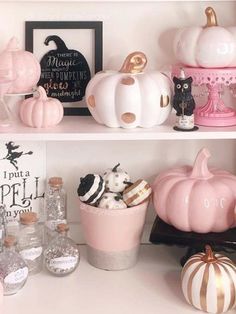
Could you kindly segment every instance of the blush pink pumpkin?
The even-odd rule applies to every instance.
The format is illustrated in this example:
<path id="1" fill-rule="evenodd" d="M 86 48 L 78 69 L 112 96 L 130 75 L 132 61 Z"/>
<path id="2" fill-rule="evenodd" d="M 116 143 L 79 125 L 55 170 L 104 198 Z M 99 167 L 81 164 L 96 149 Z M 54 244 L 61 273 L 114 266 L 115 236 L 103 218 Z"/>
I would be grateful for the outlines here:
<path id="1" fill-rule="evenodd" d="M 27 125 L 27 126 L 39 128 L 44 128 L 57 125 L 61 121 L 63 117 L 63 107 L 60 101 L 54 98 L 47 97 L 46 92 L 43 87 L 39 86 L 37 91 L 38 93 L 32 97 L 25 100 L 20 104 L 20 117 L 23 123 Z"/>
<path id="2" fill-rule="evenodd" d="M 6 92 L 9 93 L 24 93 L 31 92 L 33 87 L 36 85 L 40 77 L 41 70 L 40 65 L 38 61 L 34 55 L 30 52 L 20 49 L 18 40 L 14 36 L 9 42 L 4 50 L 0 54 L 0 81 L 3 82 L 8 81 L 12 81 L 8 88 Z"/>
<path id="3" fill-rule="evenodd" d="M 210 155 L 209 151 L 204 147 L 198 154 L 194 163 L 193 167 L 185 166 L 169 170 L 164 172 L 157 177 L 153 184 L 153 200 L 155 209 L 159 217 L 167 223 L 182 231 L 192 231 L 200 233 L 215 232 L 222 232 L 234 226 L 235 224 L 234 212 L 236 192 L 236 177 L 230 173 L 226 171 L 214 169 L 209 170 L 207 164 L 208 159 Z"/>

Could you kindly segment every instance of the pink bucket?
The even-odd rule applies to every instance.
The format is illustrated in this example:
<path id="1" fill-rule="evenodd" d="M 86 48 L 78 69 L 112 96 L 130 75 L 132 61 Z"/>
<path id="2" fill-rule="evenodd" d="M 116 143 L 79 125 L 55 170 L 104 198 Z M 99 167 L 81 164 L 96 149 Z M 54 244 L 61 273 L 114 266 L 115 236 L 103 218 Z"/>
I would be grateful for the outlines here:
<path id="1" fill-rule="evenodd" d="M 1 279 L 0 282 L 0 314 L 4 313 L 3 312 L 3 287 L 1 283 Z"/>
<path id="2" fill-rule="evenodd" d="M 118 270 L 132 267 L 137 261 L 139 248 L 148 205 L 148 201 L 139 205 L 125 209 L 111 210 L 94 207 L 80 202 L 80 215 L 87 247 L 88 260 L 90 264 L 98 268 L 109 270 Z"/>

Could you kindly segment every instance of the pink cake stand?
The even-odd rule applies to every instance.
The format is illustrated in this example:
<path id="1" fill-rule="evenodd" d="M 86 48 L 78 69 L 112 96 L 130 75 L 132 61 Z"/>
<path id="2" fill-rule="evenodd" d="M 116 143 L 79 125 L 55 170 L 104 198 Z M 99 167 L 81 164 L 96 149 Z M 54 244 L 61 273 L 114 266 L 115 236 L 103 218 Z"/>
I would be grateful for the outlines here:
<path id="1" fill-rule="evenodd" d="M 232 84 L 236 83 L 236 68 L 209 69 L 201 68 L 194 68 L 182 66 L 174 66 L 172 70 L 172 75 L 178 77 L 181 69 L 183 69 L 185 73 L 186 77 L 191 76 L 193 79 L 193 84 L 197 86 L 206 85 L 208 89 L 208 99 L 206 104 L 201 106 L 197 107 L 194 112 L 195 123 L 198 125 L 207 126 L 229 126 L 236 125 L 236 111 L 231 108 L 226 106 L 221 98 L 220 92 L 221 88 L 221 85 L 228 86 Z"/>

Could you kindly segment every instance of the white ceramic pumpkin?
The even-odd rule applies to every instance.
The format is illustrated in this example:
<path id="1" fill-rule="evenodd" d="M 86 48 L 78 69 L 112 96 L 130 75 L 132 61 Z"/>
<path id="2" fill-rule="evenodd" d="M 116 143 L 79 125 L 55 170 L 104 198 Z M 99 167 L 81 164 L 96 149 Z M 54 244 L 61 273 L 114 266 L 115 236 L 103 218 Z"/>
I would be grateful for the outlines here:
<path id="1" fill-rule="evenodd" d="M 167 119 L 171 111 L 171 82 L 167 76 L 157 71 L 144 73 L 143 71 L 147 62 L 146 56 L 141 52 L 134 52 L 127 57 L 120 71 L 103 71 L 96 74 L 90 81 L 86 89 L 86 100 L 89 110 L 96 121 L 109 127 L 121 127 L 125 128 L 144 127 L 150 127 L 161 124 Z"/>
<path id="2" fill-rule="evenodd" d="M 181 277 L 183 294 L 188 303 L 200 310 L 211 313 L 223 313 L 235 307 L 236 303 L 236 265 L 228 258 L 219 254 L 214 255 L 209 245 L 206 245 L 206 253 L 199 253 L 192 256 L 186 263 L 183 268 Z"/>
<path id="3" fill-rule="evenodd" d="M 115 193 L 123 192 L 124 190 L 127 186 L 127 182 L 130 182 L 130 177 L 127 172 L 126 173 L 123 169 L 119 168 L 120 164 L 117 164 L 114 168 L 110 169 L 110 168 L 105 171 L 103 177 L 104 181 L 105 179 L 106 190 L 112 192 L 117 192 Z"/>
<path id="4" fill-rule="evenodd" d="M 226 28 L 218 26 L 217 21 L 216 14 L 212 7 L 208 7 L 205 11 L 207 18 L 207 24 L 203 27 L 197 26 L 182 28 L 178 30 L 174 40 L 174 52 L 178 61 L 185 65 L 193 67 L 215 68 L 228 67 L 236 67 L 236 27 L 230 27 Z"/>
<path id="5" fill-rule="evenodd" d="M 127 208 L 127 206 L 124 201 L 123 202 L 122 196 L 117 193 L 107 192 L 106 194 L 105 192 L 99 202 L 98 206 L 99 208 L 108 209 L 112 209 L 110 210 L 117 209 L 123 209 Z"/>
<path id="6" fill-rule="evenodd" d="M 53 98 L 47 96 L 46 92 L 43 87 L 39 86 L 37 92 L 34 96 L 29 98 L 22 101 L 20 105 L 20 111 L 19 111 L 22 122 L 28 126 L 33 127 L 40 128 L 44 128 L 57 125 L 61 121 L 63 117 L 63 106 L 61 102 L 57 99 Z"/>

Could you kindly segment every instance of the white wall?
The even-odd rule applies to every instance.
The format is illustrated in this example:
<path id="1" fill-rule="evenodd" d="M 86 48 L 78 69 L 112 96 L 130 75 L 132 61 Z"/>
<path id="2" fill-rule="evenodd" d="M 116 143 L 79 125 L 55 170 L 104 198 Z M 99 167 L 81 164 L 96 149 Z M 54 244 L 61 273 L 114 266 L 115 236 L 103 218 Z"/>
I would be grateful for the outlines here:
<path id="1" fill-rule="evenodd" d="M 218 1 L 214 2 L 202 1 L 189 2 L 185 1 L 171 2 L 167 1 L 159 2 L 71 2 L 67 1 L 61 2 L 22 2 L 18 1 L 9 2 L 0 2 L 0 47 L 2 47 L 12 35 L 18 36 L 24 48 L 24 22 L 31 20 L 69 20 L 76 21 L 89 20 L 96 20 L 103 21 L 104 33 L 104 69 L 118 69 L 128 53 L 137 50 L 145 51 L 149 60 L 148 69 L 168 69 L 170 65 L 175 62 L 172 49 L 172 43 L 175 29 L 182 26 L 199 25 L 205 25 L 204 9 L 208 6 L 213 6 L 218 14 L 218 23 L 225 26 L 236 25 L 236 2 Z M 185 163 L 192 163 L 197 152 L 203 145 L 209 147 L 212 153 L 211 164 L 227 169 L 236 173 L 235 162 L 235 142 L 230 140 L 224 141 L 199 141 L 125 142 L 63 142 L 47 144 L 47 168 L 48 176 L 55 175 L 63 175 L 68 193 L 69 221 L 78 221 L 78 215 L 76 194 L 79 178 L 89 172 L 99 172 L 120 162 L 123 168 L 130 172 L 134 180 L 143 177 L 151 182 L 155 175 L 166 168 Z M 147 220 L 151 222 L 155 216 L 151 208 Z M 235 100 L 230 98 L 231 103 Z"/>

